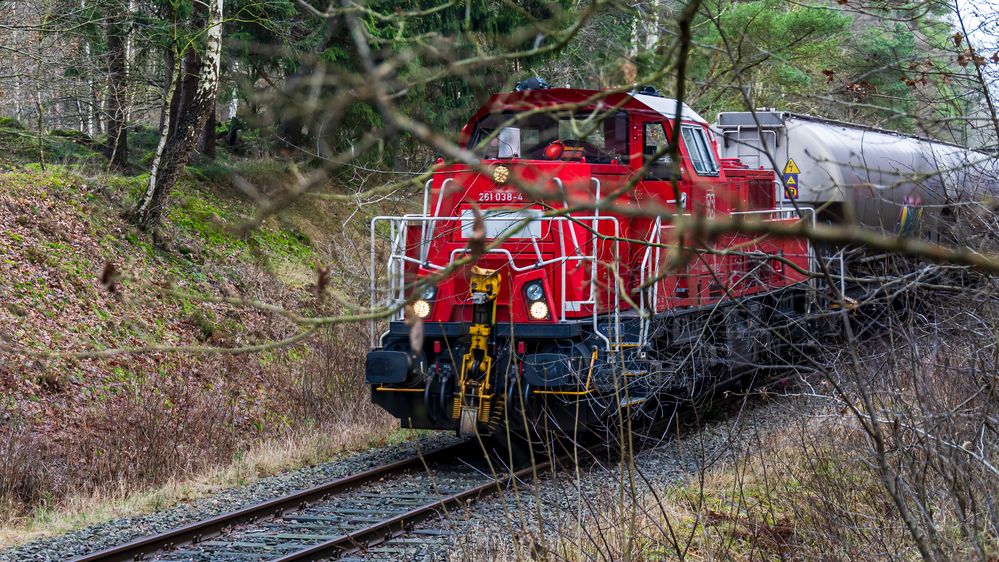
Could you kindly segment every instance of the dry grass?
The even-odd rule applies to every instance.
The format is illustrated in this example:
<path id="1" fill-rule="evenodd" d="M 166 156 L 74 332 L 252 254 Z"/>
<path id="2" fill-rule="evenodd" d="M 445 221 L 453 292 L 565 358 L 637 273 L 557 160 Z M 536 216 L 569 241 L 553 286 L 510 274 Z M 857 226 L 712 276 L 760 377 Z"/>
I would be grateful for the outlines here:
<path id="1" fill-rule="evenodd" d="M 606 561 L 657 562 L 667 560 L 838 560 L 877 561 L 890 559 L 915 560 L 921 558 L 863 450 L 867 447 L 862 433 L 851 418 L 834 410 L 820 416 L 805 418 L 781 431 L 753 436 L 745 450 L 701 473 L 693 473 L 680 482 L 645 481 L 637 476 L 635 487 L 609 483 L 577 504 L 575 499 L 549 509 L 560 513 L 546 515 L 545 531 L 539 532 L 532 515 L 517 515 L 483 533 L 462 538 L 450 559 L 455 562 L 487 559 L 505 562 L 533 560 L 577 562 Z M 953 514 L 940 516 L 952 541 L 953 553 L 958 559 L 973 559 L 972 549 L 960 540 Z M 508 529 L 515 529 L 513 541 Z"/>
<path id="2" fill-rule="evenodd" d="M 736 442 L 744 443 L 720 461 L 680 482 L 655 480 L 655 475 L 620 477 L 578 501 L 572 499 L 550 508 L 544 531 L 539 532 L 530 515 L 511 518 L 495 532 L 461 541 L 451 560 L 476 560 L 483 553 L 496 560 L 608 561 L 715 560 L 922 560 L 925 547 L 935 560 L 979 560 L 993 562 L 999 558 L 998 480 L 986 462 L 995 463 L 998 438 L 987 427 L 996 414 L 994 355 L 984 359 L 976 347 L 941 343 L 918 361 L 905 360 L 905 350 L 879 341 L 861 354 L 860 373 L 833 373 L 847 393 L 824 395 L 824 406 L 793 417 L 791 422 L 759 434 L 752 428 Z M 878 421 L 892 488 L 885 482 L 869 423 L 872 417 Z M 847 404 L 858 399 L 861 384 L 876 397 L 876 411 L 854 410 Z M 912 534 L 913 525 L 922 532 L 922 546 Z M 512 527 L 518 540 L 503 542 Z M 917 514 L 907 523 L 902 509 Z M 976 451 L 985 451 L 985 462 L 976 458 Z M 573 489 L 573 482 L 561 482 L 561 487 Z"/>
<path id="3" fill-rule="evenodd" d="M 692 559 L 717 560 L 786 559 L 882 560 L 891 554 L 906 558 L 907 544 L 904 532 L 890 516 L 890 502 L 876 476 L 858 455 L 859 429 L 850 417 L 831 411 L 802 419 L 781 431 L 755 436 L 746 451 L 727 462 L 689 479 L 683 486 L 661 491 L 661 495 L 677 514 L 674 524 L 690 536 L 689 545 L 684 545 Z M 863 536 L 851 536 L 859 524 L 868 533 L 878 533 L 882 548 L 871 550 L 869 544 L 859 551 L 854 548 Z M 663 551 L 667 545 L 660 544 L 656 547 Z"/>
<path id="4" fill-rule="evenodd" d="M 359 375 L 366 337 L 359 329 L 346 329 L 323 332 L 305 346 L 276 357 L 259 373 L 248 372 L 246 358 L 216 358 L 214 376 L 203 376 L 204 360 L 195 367 L 181 362 L 173 372 L 131 379 L 78 417 L 79 425 L 68 429 L 62 438 L 53 438 L 24 424 L 0 434 L 0 504 L 0 545 L 9 545 L 116 517 L 147 512 L 208 494 L 223 487 L 248 483 L 279 471 L 318 463 L 342 453 L 404 439 L 411 434 L 399 431 L 397 422 L 373 405 Z"/>
<path id="5" fill-rule="evenodd" d="M 649 481 L 639 477 L 604 483 L 578 501 L 570 492 L 555 505 L 550 496 L 537 500 L 549 507 L 542 532 L 530 512 L 506 519 L 491 532 L 463 539 L 451 559 L 542 560 L 560 561 L 763 560 L 976 560 L 987 562 L 999 561 L 999 436 L 994 425 L 999 416 L 999 368 L 995 337 L 999 316 L 993 306 L 971 303 L 960 297 L 935 296 L 914 314 L 882 315 L 885 330 L 854 345 L 855 353 L 845 353 L 846 344 L 830 349 L 841 353 L 827 371 L 800 385 L 811 407 L 766 430 L 750 428 L 736 442 L 744 444 L 682 481 Z M 564 479 L 556 485 L 572 492 L 576 483 Z M 686 447 L 697 449 L 696 437 Z"/>
<path id="6" fill-rule="evenodd" d="M 134 516 L 161 510 L 181 502 L 186 502 L 210 495 L 224 488 L 243 485 L 284 471 L 327 461 L 336 456 L 376 446 L 383 446 L 412 438 L 413 432 L 390 428 L 376 418 L 367 423 L 361 422 L 349 426 L 312 428 L 261 442 L 245 452 L 235 456 L 230 463 L 210 467 L 186 478 L 171 479 L 160 485 L 139 490 L 121 481 L 97 492 L 69 496 L 60 500 L 57 507 L 40 507 L 28 516 L 0 523 L 0 549 L 45 537 L 63 533 L 112 519 Z"/>

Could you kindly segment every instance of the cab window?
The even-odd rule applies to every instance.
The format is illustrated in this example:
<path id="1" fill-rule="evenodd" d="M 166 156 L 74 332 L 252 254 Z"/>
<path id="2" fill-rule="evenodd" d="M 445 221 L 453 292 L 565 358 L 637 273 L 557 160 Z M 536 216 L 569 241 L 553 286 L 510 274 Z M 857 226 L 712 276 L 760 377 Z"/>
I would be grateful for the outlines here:
<path id="1" fill-rule="evenodd" d="M 650 122 L 644 124 L 644 142 L 643 155 L 645 161 L 652 158 L 658 153 L 660 158 L 666 157 L 665 151 L 668 141 L 662 123 L 658 122 Z"/>
<path id="2" fill-rule="evenodd" d="M 666 151 L 668 140 L 663 123 L 659 122 L 646 122 L 643 128 L 643 144 L 642 165 L 649 167 L 644 179 L 653 180 L 669 180 L 673 178 L 673 168 L 671 160 Z"/>
<path id="3" fill-rule="evenodd" d="M 628 136 L 628 115 L 621 111 L 611 113 L 596 110 L 589 112 L 558 112 L 531 114 L 519 114 L 511 112 L 497 113 L 485 117 L 476 124 L 470 146 L 483 159 L 523 158 L 528 159 L 544 159 L 544 149 L 557 139 L 567 146 L 577 147 L 590 163 L 609 163 L 615 159 L 622 160 L 627 156 Z"/>
<path id="4" fill-rule="evenodd" d="M 712 151 L 705 132 L 702 127 L 691 125 L 685 125 L 681 127 L 681 134 L 685 145 L 693 168 L 698 175 L 717 175 L 719 170 L 717 162 Z"/>

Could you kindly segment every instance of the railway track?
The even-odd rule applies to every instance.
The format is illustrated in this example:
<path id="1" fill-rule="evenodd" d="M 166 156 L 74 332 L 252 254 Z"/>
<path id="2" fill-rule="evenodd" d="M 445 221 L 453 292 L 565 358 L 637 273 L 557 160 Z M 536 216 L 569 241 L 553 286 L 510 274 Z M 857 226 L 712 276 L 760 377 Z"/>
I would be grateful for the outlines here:
<path id="1" fill-rule="evenodd" d="M 497 468 L 486 459 L 478 443 L 464 442 L 375 468 L 312 488 L 74 559 L 74 562 L 111 562 L 145 560 L 198 562 L 239 561 L 295 562 L 336 559 L 406 534 L 416 523 L 498 492 L 515 480 L 527 480 L 551 467 L 550 460 L 516 470 Z"/>
<path id="2" fill-rule="evenodd" d="M 585 458 L 592 462 L 611 451 L 599 445 L 577 448 L 570 445 L 554 458 L 538 459 L 532 466 L 505 467 L 502 459 L 487 458 L 478 442 L 471 440 L 377 467 L 318 486 L 73 559 L 72 562 L 123 562 L 127 561 L 212 562 L 246 561 L 261 562 L 293 562 L 344 559 L 355 553 L 375 559 L 400 559 L 395 554 L 413 551 L 413 547 L 436 538 L 437 532 L 415 529 L 420 522 L 500 492 L 514 482 L 531 481 L 537 476 L 552 472 L 558 464 L 571 466 Z M 733 407 L 752 407 L 754 401 L 739 395 L 725 393 L 697 415 L 697 424 L 677 423 L 674 438 L 698 430 L 705 421 L 725 419 Z M 635 451 L 656 446 L 663 431 L 650 431 L 651 443 L 640 437 L 633 445 Z M 678 410 L 676 420 L 684 420 L 696 407 L 689 405 Z"/>

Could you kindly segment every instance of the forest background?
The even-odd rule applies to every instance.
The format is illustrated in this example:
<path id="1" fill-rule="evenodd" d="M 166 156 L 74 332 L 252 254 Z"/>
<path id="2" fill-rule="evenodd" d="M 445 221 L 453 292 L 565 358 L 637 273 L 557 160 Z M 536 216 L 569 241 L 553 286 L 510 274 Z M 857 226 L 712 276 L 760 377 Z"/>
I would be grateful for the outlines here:
<path id="1" fill-rule="evenodd" d="M 511 90 L 518 81 L 537 75 L 555 86 L 598 88 L 651 84 L 676 97 L 681 60 L 684 101 L 710 120 L 719 112 L 771 106 L 915 134 L 995 152 L 999 129 L 994 101 L 999 59 L 996 8 L 986 3 L 871 1 L 804 2 L 715 0 L 684 4 L 664 0 L 606 1 L 387 1 L 323 3 L 312 0 L 0 0 L 0 410 L 0 511 L 10 541 L 61 530 L 130 510 L 142 510 L 353 449 L 411 437 L 367 404 L 359 374 L 367 339 L 360 329 L 338 321 L 306 335 L 294 320 L 260 306 L 236 306 L 230 301 L 269 303 L 282 310 L 329 317 L 348 315 L 367 292 L 367 218 L 411 209 L 425 173 L 440 155 L 440 140 L 455 142 L 469 114 L 492 93 Z M 350 22 L 359 22 L 367 41 L 361 51 Z M 376 88 L 366 79 L 377 73 L 384 78 Z"/>

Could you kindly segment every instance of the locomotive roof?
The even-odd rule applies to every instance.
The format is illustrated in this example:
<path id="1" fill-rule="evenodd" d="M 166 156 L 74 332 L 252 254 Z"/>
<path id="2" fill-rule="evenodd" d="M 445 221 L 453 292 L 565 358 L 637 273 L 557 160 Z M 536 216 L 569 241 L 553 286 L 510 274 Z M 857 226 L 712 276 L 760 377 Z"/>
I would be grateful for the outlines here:
<path id="1" fill-rule="evenodd" d="M 544 89 L 494 94 L 479 110 L 473 118 L 473 122 L 487 114 L 499 111 L 520 111 L 555 105 L 569 104 L 590 105 L 600 104 L 606 107 L 619 106 L 624 110 L 653 111 L 671 119 L 676 118 L 677 102 L 673 99 L 651 95 L 633 93 L 569 88 Z M 684 103 L 681 109 L 681 118 L 685 121 L 692 121 L 703 124 L 707 124 L 706 120 Z"/>
<path id="2" fill-rule="evenodd" d="M 674 118 L 677 111 L 677 101 L 673 99 L 648 95 L 638 94 L 631 94 L 632 98 L 652 109 L 670 118 Z M 689 120 L 704 124 L 708 122 L 685 103 L 682 103 L 681 116 L 684 120 Z"/>

